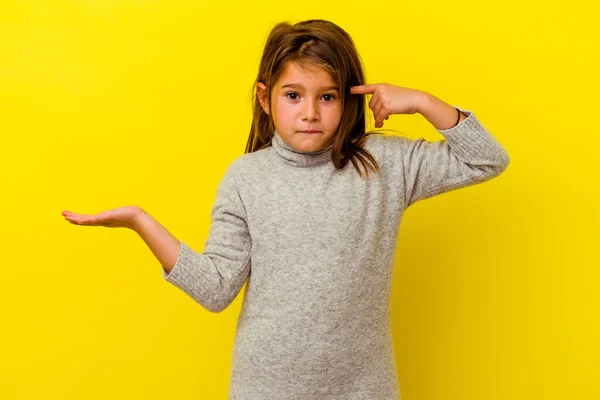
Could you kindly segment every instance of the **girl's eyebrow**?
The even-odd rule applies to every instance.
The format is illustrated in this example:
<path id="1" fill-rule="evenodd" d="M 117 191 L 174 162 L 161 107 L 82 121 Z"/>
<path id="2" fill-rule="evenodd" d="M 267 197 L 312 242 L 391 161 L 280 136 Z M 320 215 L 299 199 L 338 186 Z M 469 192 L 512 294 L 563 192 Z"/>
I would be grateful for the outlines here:
<path id="1" fill-rule="evenodd" d="M 281 86 L 282 89 L 287 87 L 300 89 L 304 89 L 303 85 L 302 85 L 298 83 L 288 83 L 290 84 L 285 84 Z M 329 86 L 320 88 L 322 90 L 334 90 L 338 91 L 338 90 L 337 86 Z"/>

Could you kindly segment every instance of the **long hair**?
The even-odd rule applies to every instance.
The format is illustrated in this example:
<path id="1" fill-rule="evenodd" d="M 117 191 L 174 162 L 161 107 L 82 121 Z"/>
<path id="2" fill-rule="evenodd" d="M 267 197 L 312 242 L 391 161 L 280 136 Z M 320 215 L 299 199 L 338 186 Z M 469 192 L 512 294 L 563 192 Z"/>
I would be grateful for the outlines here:
<path id="1" fill-rule="evenodd" d="M 360 57 L 350 36 L 341 28 L 330 21 L 315 19 L 298 22 L 293 25 L 283 21 L 274 26 L 267 39 L 261 60 L 257 77 L 253 85 L 254 92 L 259 81 L 266 85 L 268 94 L 267 99 L 271 105 L 271 95 L 273 87 L 281 75 L 287 62 L 293 61 L 302 66 L 315 65 L 326 70 L 337 84 L 342 102 L 342 116 L 332 144 L 332 162 L 337 169 L 343 169 L 350 160 L 358 173 L 362 177 L 357 160 L 362 164 L 368 177 L 370 168 L 379 171 L 379 165 L 372 155 L 363 146 L 368 135 L 380 133 L 375 131 L 366 132 L 365 111 L 365 95 L 350 94 L 350 87 L 364 84 L 365 80 Z M 261 106 L 256 91 L 253 96 L 253 118 L 247 143 L 245 153 L 254 152 L 272 145 L 275 128 L 272 116 L 266 113 Z"/>

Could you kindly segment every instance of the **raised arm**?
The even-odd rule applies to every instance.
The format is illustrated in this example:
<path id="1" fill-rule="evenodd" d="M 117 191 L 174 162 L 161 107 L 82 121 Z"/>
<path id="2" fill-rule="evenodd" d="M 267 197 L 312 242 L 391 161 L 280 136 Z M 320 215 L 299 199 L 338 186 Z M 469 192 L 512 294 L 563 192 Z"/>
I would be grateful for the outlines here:
<path id="1" fill-rule="evenodd" d="M 421 113 L 446 139 L 438 141 L 427 141 L 422 138 L 414 140 L 405 137 L 393 136 L 389 140 L 393 150 L 393 165 L 399 164 L 397 172 L 401 176 L 404 194 L 404 209 L 417 201 L 441 193 L 486 181 L 502 173 L 510 163 L 508 153 L 477 119 L 472 112 L 455 107 L 424 91 L 383 83 L 351 86 L 351 93 L 358 95 L 372 95 L 369 105 L 375 117 L 375 127 L 379 128 L 393 114 L 412 114 Z"/>
<path id="2" fill-rule="evenodd" d="M 418 201 L 442 193 L 487 181 L 501 174 L 509 165 L 509 155 L 502 146 L 479 121 L 472 111 L 450 105 L 427 93 L 418 110 L 445 138 L 434 142 L 421 139 L 412 140 L 404 137 L 396 137 L 400 148 L 405 190 L 405 208 Z M 457 119 L 457 108 L 461 113 L 459 123 L 455 126 Z"/>

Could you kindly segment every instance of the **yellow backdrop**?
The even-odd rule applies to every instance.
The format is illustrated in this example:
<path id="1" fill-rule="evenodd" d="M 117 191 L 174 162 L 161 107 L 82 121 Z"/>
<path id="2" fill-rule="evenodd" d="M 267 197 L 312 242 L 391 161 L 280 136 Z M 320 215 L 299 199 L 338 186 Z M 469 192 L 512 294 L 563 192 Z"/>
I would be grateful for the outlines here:
<path id="1" fill-rule="evenodd" d="M 322 18 L 335 22 L 352 34 L 365 65 L 369 83 L 385 82 L 430 92 L 448 102 L 472 110 L 509 152 L 512 161 L 505 173 L 491 181 L 419 202 L 408 210 L 401 225 L 393 290 L 393 331 L 403 400 L 599 399 L 598 259 L 598 62 L 594 55 L 600 34 L 594 12 L 581 1 L 510 2 L 386 1 L 219 2 L 212 6 L 196 0 L 29 1 L 0 1 L 0 153 L 2 236 L 0 363 L 0 399 L 226 399 L 233 340 L 243 291 L 226 311 L 213 315 L 163 279 L 159 263 L 135 232 L 114 228 L 73 226 L 63 219 L 62 210 L 93 213 L 123 205 L 139 204 L 181 239 L 200 252 L 207 236 L 216 187 L 228 164 L 243 153 L 251 121 L 251 91 L 265 39 L 275 22 Z M 432 140 L 442 138 L 421 115 L 393 115 L 383 127 Z"/>

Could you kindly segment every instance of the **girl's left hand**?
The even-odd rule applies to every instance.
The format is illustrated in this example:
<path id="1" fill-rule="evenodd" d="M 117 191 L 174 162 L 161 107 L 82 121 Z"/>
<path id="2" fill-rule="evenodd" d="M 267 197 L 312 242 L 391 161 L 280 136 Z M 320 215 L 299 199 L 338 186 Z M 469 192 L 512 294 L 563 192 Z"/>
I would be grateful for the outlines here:
<path id="1" fill-rule="evenodd" d="M 373 111 L 375 118 L 375 127 L 379 128 L 383 126 L 383 121 L 388 119 L 390 114 L 413 114 L 418 112 L 419 106 L 423 100 L 425 92 L 419 90 L 402 87 L 384 83 L 370 84 L 355 86 L 351 87 L 351 94 L 372 94 L 369 106 Z"/>

